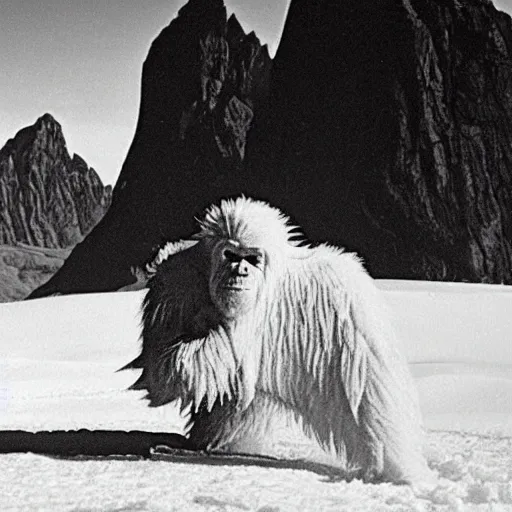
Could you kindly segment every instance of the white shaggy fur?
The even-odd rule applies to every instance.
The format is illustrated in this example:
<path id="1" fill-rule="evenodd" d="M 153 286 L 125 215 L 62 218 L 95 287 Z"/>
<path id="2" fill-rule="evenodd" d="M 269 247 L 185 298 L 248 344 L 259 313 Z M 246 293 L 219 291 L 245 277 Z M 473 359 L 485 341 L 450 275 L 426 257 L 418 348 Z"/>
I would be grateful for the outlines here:
<path id="1" fill-rule="evenodd" d="M 161 261 L 145 298 L 142 353 L 132 366 L 144 368 L 135 389 L 147 389 L 153 407 L 181 398 L 183 407 L 192 407 L 190 438 L 200 449 L 253 452 L 264 446 L 266 429 L 277 408 L 284 408 L 300 418 L 305 431 L 327 449 L 333 448 L 340 461 L 347 469 L 366 479 L 382 479 L 397 482 L 418 482 L 429 478 L 429 471 L 422 454 L 422 432 L 415 388 L 404 359 L 395 347 L 395 335 L 379 293 L 357 257 L 330 246 L 300 247 L 291 240 L 294 230 L 280 211 L 261 202 L 242 197 L 210 208 L 200 223 L 201 230 L 194 238 L 199 242 Z M 265 283 L 254 311 L 242 318 L 226 322 L 213 305 L 208 292 L 211 253 L 216 244 L 225 239 L 234 240 L 242 246 L 263 248 L 266 258 Z"/>
<path id="2" fill-rule="evenodd" d="M 150 276 L 155 274 L 159 266 L 166 260 L 171 256 L 175 254 L 196 244 L 197 242 L 189 240 L 180 240 L 176 242 L 169 242 L 165 244 L 162 248 L 160 248 L 153 260 L 148 263 L 145 267 L 145 272 L 147 272 Z"/>

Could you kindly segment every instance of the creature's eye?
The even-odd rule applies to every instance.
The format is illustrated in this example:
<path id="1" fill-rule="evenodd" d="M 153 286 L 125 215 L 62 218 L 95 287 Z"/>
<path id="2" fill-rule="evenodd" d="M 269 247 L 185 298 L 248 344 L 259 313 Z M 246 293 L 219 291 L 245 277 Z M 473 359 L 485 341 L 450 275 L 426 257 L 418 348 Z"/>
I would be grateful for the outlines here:
<path id="1" fill-rule="evenodd" d="M 232 251 L 228 249 L 226 249 L 225 251 L 224 249 L 223 255 L 226 260 L 230 262 L 237 262 L 241 261 L 242 258 L 239 255 Z"/>
<path id="2" fill-rule="evenodd" d="M 259 266 L 260 262 L 261 261 L 259 256 L 257 255 L 249 255 L 245 257 L 245 260 L 251 265 L 257 267 Z"/>

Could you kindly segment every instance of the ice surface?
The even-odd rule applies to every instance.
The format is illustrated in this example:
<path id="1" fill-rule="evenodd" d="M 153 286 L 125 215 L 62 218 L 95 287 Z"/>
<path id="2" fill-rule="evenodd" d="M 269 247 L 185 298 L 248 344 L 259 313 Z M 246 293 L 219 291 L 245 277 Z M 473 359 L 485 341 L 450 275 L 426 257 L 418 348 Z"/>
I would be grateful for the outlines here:
<path id="1" fill-rule="evenodd" d="M 418 386 L 424 420 L 428 431 L 425 449 L 431 466 L 439 474 L 439 484 L 432 489 L 419 491 L 387 484 L 373 485 L 329 479 L 313 470 L 275 469 L 262 465 L 248 466 L 172 463 L 161 461 L 97 459 L 93 460 L 62 460 L 30 454 L 0 455 L 0 510 L 103 511 L 233 510 L 286 511 L 290 510 L 383 511 L 492 511 L 512 510 L 512 287 L 502 286 L 396 281 L 379 281 L 395 319 L 400 338 Z M 184 420 L 173 406 L 154 409 L 147 408 L 139 393 L 124 391 L 137 375 L 134 371 L 115 373 L 117 369 L 137 355 L 139 348 L 139 307 L 144 291 L 59 297 L 0 305 L 0 429 L 48 430 L 55 429 L 132 429 L 182 432 Z M 328 459 L 295 428 L 281 427 L 275 434 L 275 452 L 285 458 Z"/>

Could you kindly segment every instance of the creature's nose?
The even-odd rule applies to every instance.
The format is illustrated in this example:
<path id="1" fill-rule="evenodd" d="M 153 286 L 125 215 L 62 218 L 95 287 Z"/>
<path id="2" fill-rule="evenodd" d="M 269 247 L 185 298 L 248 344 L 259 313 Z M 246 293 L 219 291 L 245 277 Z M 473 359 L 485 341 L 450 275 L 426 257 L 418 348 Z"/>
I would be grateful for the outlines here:
<path id="1" fill-rule="evenodd" d="M 244 260 L 242 260 L 236 264 L 235 269 L 238 275 L 241 276 L 247 276 L 248 274 L 249 268 L 249 264 Z"/>

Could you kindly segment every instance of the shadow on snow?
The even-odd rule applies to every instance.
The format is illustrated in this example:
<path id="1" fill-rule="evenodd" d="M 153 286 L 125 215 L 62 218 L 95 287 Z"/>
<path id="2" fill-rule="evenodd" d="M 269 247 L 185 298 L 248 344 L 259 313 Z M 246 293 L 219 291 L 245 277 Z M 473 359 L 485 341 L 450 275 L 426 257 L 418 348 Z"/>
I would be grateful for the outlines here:
<path id="1" fill-rule="evenodd" d="M 105 430 L 93 430 L 82 429 L 67 431 L 49 431 L 31 432 L 19 430 L 0 430 L 0 453 L 32 453 L 78 461 L 95 459 L 99 457 L 118 458 L 125 460 L 137 460 L 141 458 L 185 464 L 232 466 L 257 466 L 265 468 L 305 470 L 327 477 L 327 481 L 351 480 L 354 476 L 335 467 L 324 464 L 301 459 L 285 460 L 271 457 L 246 454 L 211 453 L 194 449 L 189 440 L 180 434 L 137 431 Z"/>

